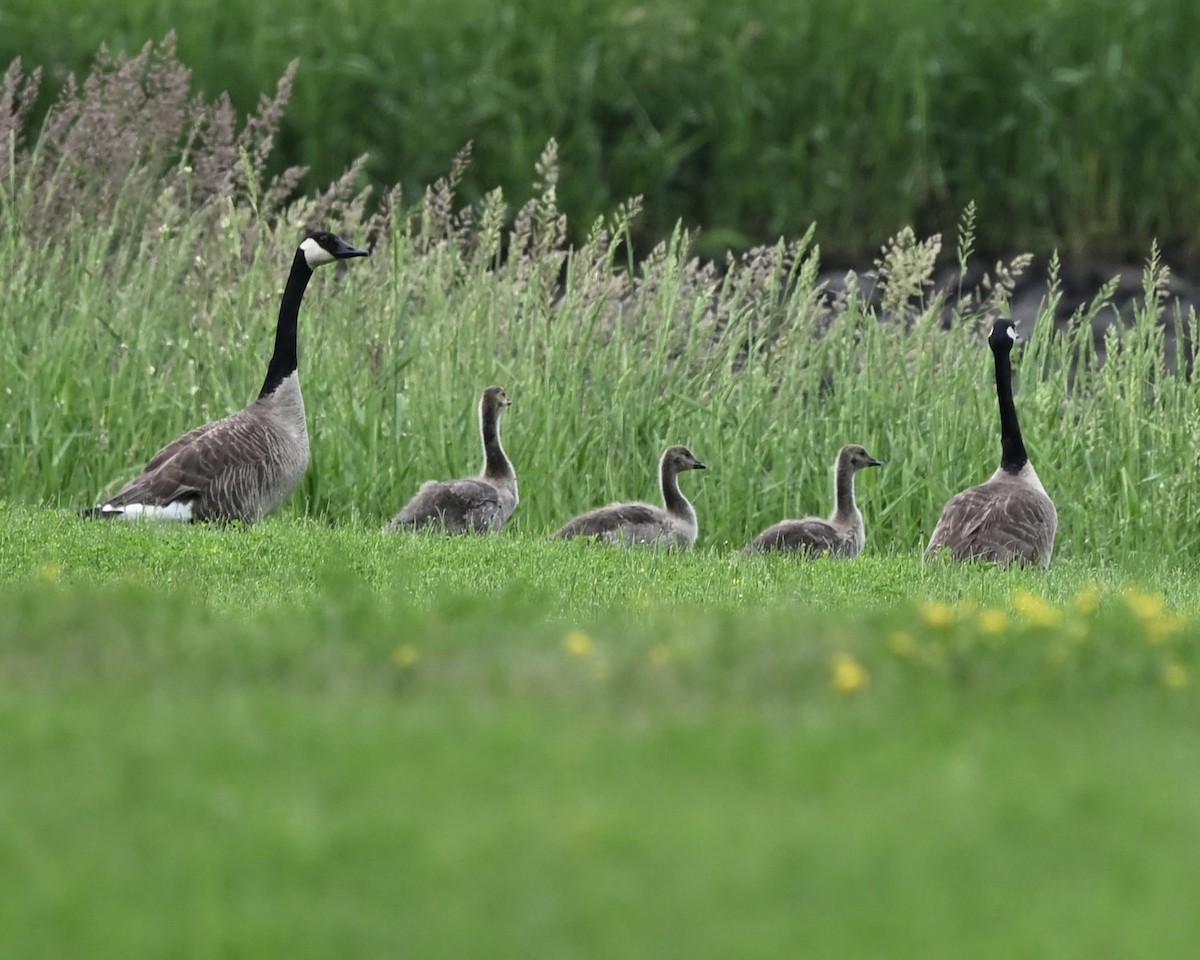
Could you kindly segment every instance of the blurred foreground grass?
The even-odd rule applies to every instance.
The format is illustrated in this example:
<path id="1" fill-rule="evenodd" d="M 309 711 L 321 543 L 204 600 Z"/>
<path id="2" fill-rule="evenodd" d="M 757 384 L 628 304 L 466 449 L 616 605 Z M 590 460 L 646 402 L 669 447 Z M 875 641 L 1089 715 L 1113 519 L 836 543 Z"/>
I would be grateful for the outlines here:
<path id="1" fill-rule="evenodd" d="M 854 563 L 735 562 L 716 549 L 680 556 L 506 536 L 448 542 L 276 519 L 245 531 L 89 524 L 55 512 L 5 508 L 0 546 L 0 812 L 0 866 L 17 881 L 0 901 L 3 956 L 415 956 L 776 957 L 794 952 L 849 957 L 1068 955 L 1183 956 L 1199 931 L 1188 881 L 1200 832 L 1196 678 L 1200 595 L 1194 576 L 1155 557 L 1106 568 L 1062 562 L 1045 574 L 925 565 L 908 556 L 866 556 Z"/>

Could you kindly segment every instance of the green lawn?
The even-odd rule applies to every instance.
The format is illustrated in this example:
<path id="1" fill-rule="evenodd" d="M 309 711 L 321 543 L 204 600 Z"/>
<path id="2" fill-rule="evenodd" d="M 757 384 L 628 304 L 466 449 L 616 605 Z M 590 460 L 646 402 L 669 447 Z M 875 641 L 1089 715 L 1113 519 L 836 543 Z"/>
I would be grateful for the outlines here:
<path id="1" fill-rule="evenodd" d="M 84 523 L 65 513 L 6 507 L 0 537 L 0 873 L 17 879 L 0 899 L 1 956 L 828 957 L 1188 956 L 1199 927 L 1189 880 L 1200 835 L 1196 659 L 1200 590 L 1190 572 L 1144 556 L 1107 568 L 1068 560 L 1043 573 L 923 565 L 911 555 L 866 555 L 857 562 L 734 561 L 719 547 L 686 555 L 601 549 L 515 534 L 450 542 L 276 518 L 244 531 Z"/>

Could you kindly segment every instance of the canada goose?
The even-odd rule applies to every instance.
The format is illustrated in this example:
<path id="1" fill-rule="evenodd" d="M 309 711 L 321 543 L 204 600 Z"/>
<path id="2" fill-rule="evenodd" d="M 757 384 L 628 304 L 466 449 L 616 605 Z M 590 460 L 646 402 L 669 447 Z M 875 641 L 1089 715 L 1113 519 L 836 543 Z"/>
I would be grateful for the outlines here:
<path id="1" fill-rule="evenodd" d="M 386 527 L 385 532 L 437 528 L 448 534 L 497 532 L 512 514 L 518 503 L 517 479 L 513 466 L 501 445 L 499 424 L 502 411 L 512 403 L 501 386 L 491 386 L 484 391 L 479 406 L 479 423 L 484 456 L 483 470 L 478 477 L 446 481 L 425 481 L 417 493 Z"/>
<path id="2" fill-rule="evenodd" d="M 556 538 L 593 538 L 609 543 L 626 545 L 645 544 L 686 548 L 694 544 L 698 534 L 697 518 L 693 506 L 679 490 L 678 475 L 682 471 L 707 468 L 685 446 L 675 445 L 667 448 L 661 457 L 659 471 L 663 508 L 644 503 L 617 503 L 590 511 L 574 518 L 555 533 Z"/>
<path id="3" fill-rule="evenodd" d="M 1057 526 L 1057 513 L 1028 458 L 1021 434 L 1012 394 L 1011 350 L 1019 338 L 1012 321 L 999 318 L 991 330 L 989 344 L 993 354 L 1001 433 L 1001 457 L 999 467 L 988 481 L 960 492 L 947 502 L 925 552 L 927 561 L 944 547 L 958 560 L 981 559 L 1002 565 L 1012 562 L 1049 565 Z"/>
<path id="4" fill-rule="evenodd" d="M 862 551 L 865 541 L 865 530 L 862 516 L 856 505 L 854 483 L 855 474 L 859 469 L 883 465 L 880 461 L 871 456 L 864 447 L 856 444 L 842 446 L 835 464 L 835 511 L 828 520 L 817 517 L 810 517 L 798 520 L 785 520 L 768 527 L 742 551 L 746 554 L 770 551 L 795 551 L 815 556 L 826 553 L 841 557 L 854 558 Z"/>
<path id="5" fill-rule="evenodd" d="M 314 231 L 302 239 L 293 261 L 279 309 L 274 348 L 260 393 L 254 402 L 229 416 L 192 429 L 157 452 L 141 472 L 104 503 L 84 511 L 83 516 L 111 518 L 149 518 L 184 521 L 233 521 L 253 522 L 275 509 L 298 485 L 309 462 L 309 446 L 303 402 L 297 372 L 297 323 L 301 300 L 315 267 L 337 260 L 369 256 L 368 251 L 354 247 L 328 231 Z"/>

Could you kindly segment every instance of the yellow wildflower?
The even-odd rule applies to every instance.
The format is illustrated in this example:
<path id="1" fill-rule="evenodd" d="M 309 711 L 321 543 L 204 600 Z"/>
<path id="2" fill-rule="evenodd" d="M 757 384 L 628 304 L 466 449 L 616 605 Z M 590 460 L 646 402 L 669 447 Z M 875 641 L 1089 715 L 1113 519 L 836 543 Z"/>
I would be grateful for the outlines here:
<path id="1" fill-rule="evenodd" d="M 1187 667 L 1180 663 L 1176 662 L 1170 662 L 1164 668 L 1162 674 L 1162 678 L 1165 685 L 1171 689 L 1180 689 L 1188 685 L 1190 681 L 1190 675 Z"/>
<path id="2" fill-rule="evenodd" d="M 1136 617 L 1144 622 L 1154 621 L 1162 617 L 1165 611 L 1165 600 L 1162 595 L 1134 589 L 1125 590 L 1123 598 L 1128 608 Z"/>
<path id="3" fill-rule="evenodd" d="M 888 649 L 895 655 L 905 657 L 912 655 L 915 649 L 915 643 L 911 635 L 904 631 L 895 631 L 890 634 L 887 640 Z"/>
<path id="4" fill-rule="evenodd" d="M 951 626 L 954 622 L 954 611 L 948 604 L 935 600 L 927 600 L 920 606 L 920 614 L 925 623 L 932 627 L 943 628 Z"/>
<path id="5" fill-rule="evenodd" d="M 994 635 L 1002 633 L 1008 626 L 1008 618 L 1003 611 L 995 608 L 986 608 L 979 612 L 977 620 L 980 629 L 984 634 Z"/>
<path id="6" fill-rule="evenodd" d="M 1160 643 L 1168 637 L 1182 630 L 1187 622 L 1184 617 L 1176 614 L 1166 613 L 1152 620 L 1144 620 L 1143 624 L 1146 634 L 1146 639 L 1153 644 Z"/>
<path id="7" fill-rule="evenodd" d="M 419 661 L 419 654 L 415 646 L 408 644 L 402 644 L 395 649 L 392 656 L 392 660 L 395 665 L 403 669 L 412 667 Z"/>
<path id="8" fill-rule="evenodd" d="M 838 652 L 833 659 L 833 666 L 832 685 L 839 693 L 846 694 L 854 693 L 865 687 L 869 682 L 869 675 L 863 666 L 851 654 L 844 652 Z"/>
<path id="9" fill-rule="evenodd" d="M 1044 627 L 1056 626 L 1062 619 L 1061 611 L 1043 598 L 1036 595 L 1031 592 L 1022 590 L 1015 593 L 1013 597 L 1014 606 L 1027 622 L 1035 626 Z"/>
<path id="10" fill-rule="evenodd" d="M 51 561 L 42 565 L 40 569 L 40 574 L 43 580 L 50 582 L 56 582 L 60 579 L 62 571 L 61 565 L 55 562 Z"/>
<path id="11" fill-rule="evenodd" d="M 1081 615 L 1088 616 L 1095 614 L 1099 607 L 1100 591 L 1096 585 L 1091 584 L 1082 588 L 1073 598 L 1072 605 L 1075 612 Z"/>
<path id="12" fill-rule="evenodd" d="M 592 654 L 594 650 L 594 645 L 592 639 L 586 632 L 576 629 L 566 634 L 562 644 L 565 651 L 574 657 L 586 657 Z"/>

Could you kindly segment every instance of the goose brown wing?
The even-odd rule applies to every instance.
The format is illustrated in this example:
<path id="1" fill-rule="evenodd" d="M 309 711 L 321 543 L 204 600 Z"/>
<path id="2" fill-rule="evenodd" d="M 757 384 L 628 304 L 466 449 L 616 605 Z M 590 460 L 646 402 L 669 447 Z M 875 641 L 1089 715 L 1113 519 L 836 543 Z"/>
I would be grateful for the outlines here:
<path id="1" fill-rule="evenodd" d="M 1018 485 L 984 483 L 963 491 L 947 502 L 924 555 L 929 558 L 944 546 L 959 560 L 982 559 L 1002 564 L 1014 561 L 1049 565 L 1057 523 L 1057 513 L 1051 500 L 1041 491 Z"/>
<path id="2" fill-rule="evenodd" d="M 163 447 L 152 456 L 143 469 L 142 474 L 154 471 L 165 462 L 175 456 L 178 452 L 194 443 L 197 439 L 220 425 L 224 420 L 219 420 L 206 423 L 192 429 Z"/>
<path id="3" fill-rule="evenodd" d="M 121 507 L 137 504 L 164 506 L 186 500 L 209 501 L 193 519 L 206 519 L 224 514 L 219 501 L 237 497 L 237 487 L 261 484 L 267 471 L 267 459 L 275 445 L 269 430 L 253 419 L 235 415 L 194 429 L 160 450 L 141 473 L 132 479 L 104 505 L 111 507 Z"/>
<path id="4" fill-rule="evenodd" d="M 815 555 L 833 551 L 839 546 L 842 538 L 832 524 L 818 518 L 807 518 L 800 520 L 788 520 L 775 524 L 764 531 L 749 544 L 745 552 L 750 553 L 768 551 L 801 551 Z"/>

